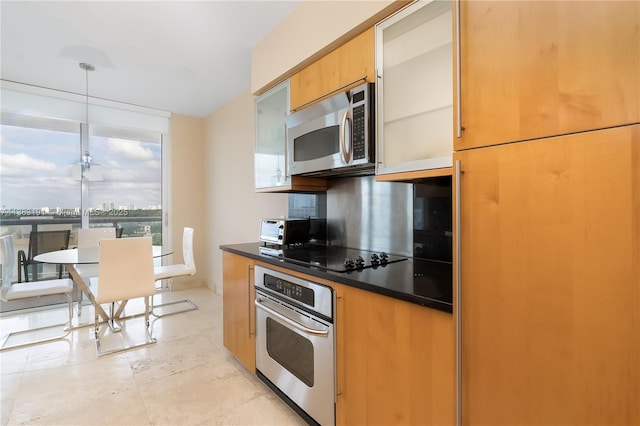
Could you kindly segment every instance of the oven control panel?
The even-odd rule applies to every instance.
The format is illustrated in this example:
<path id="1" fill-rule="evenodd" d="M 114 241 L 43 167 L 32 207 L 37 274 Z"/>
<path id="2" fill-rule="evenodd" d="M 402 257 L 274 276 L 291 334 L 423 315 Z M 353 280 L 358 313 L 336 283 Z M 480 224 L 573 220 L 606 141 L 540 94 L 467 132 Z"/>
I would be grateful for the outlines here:
<path id="1" fill-rule="evenodd" d="M 277 292 L 311 307 L 315 306 L 314 293 L 311 289 L 277 277 L 265 273 L 264 278 L 264 287 L 273 291 Z"/>
<path id="2" fill-rule="evenodd" d="M 256 290 L 263 290 L 271 296 L 286 302 L 289 301 L 304 310 L 332 322 L 333 318 L 334 294 L 331 287 L 257 265 L 255 267 L 255 286 Z"/>

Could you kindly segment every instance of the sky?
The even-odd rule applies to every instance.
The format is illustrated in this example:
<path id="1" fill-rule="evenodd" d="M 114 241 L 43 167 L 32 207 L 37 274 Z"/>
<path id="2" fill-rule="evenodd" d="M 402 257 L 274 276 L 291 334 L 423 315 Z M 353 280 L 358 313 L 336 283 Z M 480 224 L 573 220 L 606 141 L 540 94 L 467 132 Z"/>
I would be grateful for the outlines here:
<path id="1" fill-rule="evenodd" d="M 72 178 L 72 165 L 79 162 L 81 155 L 79 134 L 2 125 L 0 129 L 0 205 L 3 210 L 14 209 L 40 209 L 44 207 L 71 209 L 81 206 L 80 182 Z M 90 142 L 92 161 L 101 165 L 104 177 L 103 181 L 89 183 L 89 207 L 102 209 L 104 203 L 112 202 L 116 207 L 133 204 L 138 209 L 161 204 L 161 144 L 92 136 Z"/>

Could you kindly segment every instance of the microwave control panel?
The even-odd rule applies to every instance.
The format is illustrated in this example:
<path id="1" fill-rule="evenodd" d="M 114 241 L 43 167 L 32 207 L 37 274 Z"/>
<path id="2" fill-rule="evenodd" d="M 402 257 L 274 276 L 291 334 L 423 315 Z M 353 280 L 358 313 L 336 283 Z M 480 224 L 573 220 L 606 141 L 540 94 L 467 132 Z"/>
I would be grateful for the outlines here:
<path id="1" fill-rule="evenodd" d="M 367 130 L 367 114 L 366 107 L 368 100 L 367 101 L 365 91 L 361 89 L 356 89 L 351 93 L 352 115 L 352 130 L 353 152 L 353 160 L 365 159 L 367 154 L 365 144 L 368 139 Z"/>
<path id="2" fill-rule="evenodd" d="M 353 159 L 356 160 L 360 159 L 365 158 L 365 133 L 366 129 L 365 122 L 365 105 L 360 105 L 353 108 L 353 134 L 352 138 L 353 142 Z"/>

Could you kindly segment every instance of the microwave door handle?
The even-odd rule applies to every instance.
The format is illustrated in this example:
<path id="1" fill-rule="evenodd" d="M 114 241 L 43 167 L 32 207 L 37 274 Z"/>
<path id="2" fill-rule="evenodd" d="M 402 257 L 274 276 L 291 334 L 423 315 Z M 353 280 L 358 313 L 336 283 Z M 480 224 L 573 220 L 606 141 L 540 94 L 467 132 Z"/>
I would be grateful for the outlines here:
<path id="1" fill-rule="evenodd" d="M 349 164 L 351 160 L 352 147 L 353 141 L 352 142 L 351 132 L 349 131 L 349 139 L 347 142 L 347 123 L 350 131 L 351 129 L 351 123 L 350 110 L 351 109 L 347 108 L 344 113 L 341 123 L 340 130 L 340 138 L 342 155 L 344 160 L 345 164 Z M 347 143 L 349 145 L 347 148 Z"/>

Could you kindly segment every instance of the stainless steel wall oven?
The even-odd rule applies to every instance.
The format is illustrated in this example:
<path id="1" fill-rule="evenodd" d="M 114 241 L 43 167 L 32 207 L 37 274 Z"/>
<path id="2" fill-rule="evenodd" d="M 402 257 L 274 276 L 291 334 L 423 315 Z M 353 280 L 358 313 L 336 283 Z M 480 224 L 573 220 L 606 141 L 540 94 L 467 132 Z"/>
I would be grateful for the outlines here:
<path id="1" fill-rule="evenodd" d="M 257 375 L 311 424 L 315 423 L 328 426 L 335 425 L 335 373 L 334 294 L 332 288 L 259 266 L 255 266 L 256 308 L 256 363 Z"/>

